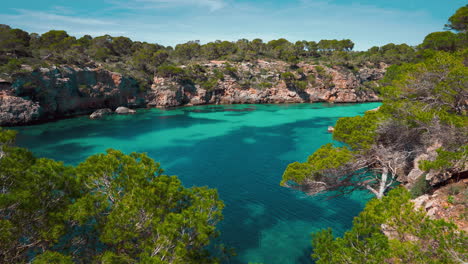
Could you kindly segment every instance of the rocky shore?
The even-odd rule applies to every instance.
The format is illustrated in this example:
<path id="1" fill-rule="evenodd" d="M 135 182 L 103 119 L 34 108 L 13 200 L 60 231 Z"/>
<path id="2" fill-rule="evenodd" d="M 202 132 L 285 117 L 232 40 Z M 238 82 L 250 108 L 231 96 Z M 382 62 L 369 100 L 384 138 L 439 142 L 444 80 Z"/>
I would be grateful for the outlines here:
<path id="1" fill-rule="evenodd" d="M 153 107 L 173 107 L 187 105 L 220 104 L 302 103 L 315 102 L 353 103 L 379 101 L 378 97 L 372 89 L 366 87 L 383 78 L 387 65 L 372 68 L 364 67 L 355 72 L 340 66 L 328 67 L 301 63 L 297 64 L 295 69 L 290 69 L 291 65 L 280 61 L 266 61 L 260 60 L 255 62 L 229 63 L 222 61 L 212 61 L 201 65 L 207 75 L 222 74 L 213 87 L 207 88 L 195 83 L 182 83 L 174 78 L 155 76 L 151 89 L 142 89 L 135 79 L 100 68 L 83 68 L 64 66 L 25 71 L 15 74 L 10 82 L 0 79 L 0 126 L 24 125 L 56 119 L 80 115 L 88 115 L 100 109 L 110 109 L 96 115 L 92 118 L 97 118 L 117 109 L 121 106 L 130 108 Z M 294 77 L 292 81 L 303 80 L 303 87 L 297 88 L 282 77 L 284 72 L 290 72 Z M 236 72 L 229 75 L 228 70 Z"/>

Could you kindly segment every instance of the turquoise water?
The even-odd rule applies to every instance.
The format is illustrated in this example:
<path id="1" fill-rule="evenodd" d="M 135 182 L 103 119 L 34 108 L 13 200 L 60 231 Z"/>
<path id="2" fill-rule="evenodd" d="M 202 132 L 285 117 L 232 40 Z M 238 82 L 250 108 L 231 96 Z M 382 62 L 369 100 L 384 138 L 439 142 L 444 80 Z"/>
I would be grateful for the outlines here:
<path id="1" fill-rule="evenodd" d="M 339 235 L 351 226 L 353 217 L 359 213 L 368 197 L 361 194 L 329 200 L 313 197 L 279 186 L 282 174 L 287 165 L 294 161 L 302 161 L 321 145 L 332 141 L 331 135 L 327 131 L 327 127 L 334 124 L 339 117 L 354 116 L 376 107 L 378 103 L 333 105 L 325 104 L 207 106 L 178 108 L 174 110 L 139 110 L 138 114 L 130 116 L 113 116 L 103 120 L 90 120 L 85 117 L 64 120 L 41 125 L 19 128 L 18 144 L 28 148 L 38 155 L 64 161 L 69 164 L 77 164 L 88 156 L 112 148 L 119 149 L 125 152 L 146 152 L 153 158 L 161 163 L 167 174 L 179 176 L 187 187 L 195 185 L 216 188 L 226 205 L 224 212 L 225 219 L 220 226 L 222 234 L 219 239 L 228 246 L 235 247 L 238 256 L 229 263 L 244 263 L 253 262 L 269 264 L 311 263 L 311 232 L 331 226 Z"/>

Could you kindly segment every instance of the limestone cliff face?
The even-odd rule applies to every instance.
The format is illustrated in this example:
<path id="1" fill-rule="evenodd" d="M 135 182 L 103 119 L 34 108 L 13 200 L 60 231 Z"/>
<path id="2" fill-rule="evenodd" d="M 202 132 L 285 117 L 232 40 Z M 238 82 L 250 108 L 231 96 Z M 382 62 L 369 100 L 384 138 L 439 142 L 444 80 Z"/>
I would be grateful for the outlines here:
<path id="1" fill-rule="evenodd" d="M 0 80 L 0 126 L 22 125 L 71 116 L 89 114 L 98 109 L 107 108 L 113 110 L 120 106 L 134 107 L 170 107 L 186 105 L 218 104 L 291 103 L 320 102 L 324 101 L 342 103 L 379 101 L 377 96 L 371 89 L 363 89 L 366 85 L 382 78 L 385 72 L 386 64 L 376 68 L 363 68 L 355 73 L 343 67 L 326 67 L 302 63 L 291 68 L 291 65 L 280 61 L 259 61 L 254 62 L 232 63 L 217 61 L 196 65 L 202 70 L 204 79 L 215 81 L 208 87 L 194 82 L 181 82 L 173 78 L 163 78 L 156 75 L 150 91 L 141 92 L 137 80 L 99 68 L 80 68 L 65 66 L 28 70 L 14 75 L 11 82 Z M 287 72 L 290 78 L 286 80 L 282 75 Z M 183 69 L 191 66 L 182 66 Z"/>
<path id="2" fill-rule="evenodd" d="M 371 89 L 363 89 L 363 85 L 381 79 L 385 73 L 386 65 L 376 68 L 364 68 L 355 73 L 342 67 L 336 67 L 330 68 L 302 63 L 298 64 L 296 69 L 291 69 L 289 64 L 282 62 L 269 62 L 260 60 L 253 63 L 228 63 L 221 61 L 215 61 L 202 65 L 208 76 L 213 72 L 224 73 L 222 79 L 218 80 L 216 85 L 208 89 L 196 84 L 180 84 L 170 78 L 155 77 L 151 90 L 147 96 L 149 106 L 160 107 L 170 107 L 184 105 L 217 104 L 284 103 L 329 102 L 347 103 L 379 101 L 377 96 Z M 285 72 L 293 72 L 295 80 L 290 82 L 283 80 L 281 74 Z M 298 88 L 293 85 L 295 81 L 301 82 L 305 87 Z M 225 72 L 232 69 L 236 69 L 234 74 L 226 74 Z"/>
<path id="3" fill-rule="evenodd" d="M 138 83 L 133 79 L 125 77 L 120 74 L 98 69 L 63 67 L 44 69 L 16 74 L 13 78 L 13 82 L 8 84 L 3 81 L 0 91 L 0 125 L 21 125 L 39 121 L 44 121 L 57 118 L 84 114 L 88 114 L 99 108 L 116 108 L 120 106 L 140 106 L 144 104 L 144 95 L 139 94 Z"/>

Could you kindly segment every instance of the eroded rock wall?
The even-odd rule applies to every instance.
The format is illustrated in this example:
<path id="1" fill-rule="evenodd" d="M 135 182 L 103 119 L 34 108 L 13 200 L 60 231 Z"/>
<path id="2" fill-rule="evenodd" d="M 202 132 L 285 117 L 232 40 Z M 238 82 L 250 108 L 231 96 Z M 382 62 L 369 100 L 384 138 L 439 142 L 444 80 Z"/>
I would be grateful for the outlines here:
<path id="1" fill-rule="evenodd" d="M 291 70 L 289 64 L 282 62 L 274 62 L 258 61 L 254 63 L 239 63 L 235 64 L 217 61 L 202 65 L 208 72 L 224 72 L 228 67 L 236 69 L 237 76 L 231 76 L 225 73 L 222 80 L 218 80 L 216 86 L 210 89 L 205 89 L 201 86 L 196 84 L 179 84 L 170 78 L 155 77 L 153 85 L 147 96 L 149 106 L 158 107 L 170 107 L 184 105 L 217 104 L 288 103 L 325 102 L 348 103 L 380 101 L 378 97 L 371 89 L 363 89 L 365 83 L 374 82 L 381 79 L 385 73 L 386 65 L 376 68 L 364 68 L 355 73 L 343 67 L 334 67 L 330 68 L 303 63 L 298 64 L 298 69 Z M 281 74 L 285 72 L 294 72 L 297 80 L 308 84 L 302 88 L 294 87 L 281 78 Z M 269 83 L 271 87 L 258 87 L 260 83 Z"/>
<path id="2" fill-rule="evenodd" d="M 120 106 L 144 106 L 144 95 L 140 93 L 138 84 L 134 79 L 125 77 L 120 74 L 101 69 L 62 67 L 56 67 L 49 69 L 43 68 L 39 70 L 15 74 L 13 83 L 7 84 L 3 83 L 0 93 L 0 125 L 4 126 L 13 125 L 22 125 L 40 121 L 45 121 L 53 119 L 90 113 L 97 109 L 104 108 L 110 108 L 114 109 Z"/>
<path id="3" fill-rule="evenodd" d="M 90 114 L 98 109 L 108 108 L 114 110 L 121 105 L 132 108 L 141 107 L 172 107 L 186 105 L 219 104 L 248 104 L 326 102 L 349 103 L 378 101 L 379 99 L 373 90 L 364 87 L 382 78 L 387 65 L 371 68 L 366 67 L 354 72 L 343 67 L 329 67 L 300 63 L 293 68 L 290 64 L 279 61 L 266 61 L 260 60 L 254 62 L 228 63 L 221 60 L 197 65 L 202 67 L 207 78 L 217 77 L 215 85 L 207 88 L 195 82 L 183 83 L 174 78 L 165 78 L 155 75 L 152 88 L 143 92 L 135 79 L 99 68 L 80 68 L 64 66 L 31 70 L 15 74 L 11 83 L 0 79 L 0 126 L 22 125 L 72 116 Z M 285 81 L 282 74 L 286 72 L 294 73 L 294 80 Z M 294 85 L 295 81 L 303 83 L 300 88 Z M 185 69 L 191 66 L 180 66 Z"/>

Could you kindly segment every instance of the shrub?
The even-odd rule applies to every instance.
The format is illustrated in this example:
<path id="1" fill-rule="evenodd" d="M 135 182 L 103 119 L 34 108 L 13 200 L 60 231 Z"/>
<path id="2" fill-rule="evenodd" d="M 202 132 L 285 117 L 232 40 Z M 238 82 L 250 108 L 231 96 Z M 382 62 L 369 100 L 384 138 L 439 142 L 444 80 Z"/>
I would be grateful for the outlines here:
<path id="1" fill-rule="evenodd" d="M 158 75 L 159 74 L 163 77 L 169 78 L 167 77 L 173 77 L 180 76 L 184 74 L 184 69 L 183 69 L 179 67 L 168 65 L 164 65 L 157 68 Z"/>
<path id="2" fill-rule="evenodd" d="M 450 195 L 447 197 L 447 202 L 451 204 L 454 204 L 454 200 L 455 200 L 454 196 Z"/>
<path id="3" fill-rule="evenodd" d="M 307 88 L 307 84 L 309 84 L 305 81 L 295 81 L 294 84 L 295 88 L 302 90 L 305 90 Z"/>
<path id="4" fill-rule="evenodd" d="M 283 72 L 285 73 L 281 73 L 281 79 L 286 81 L 286 82 L 295 80 L 295 77 L 293 73 L 289 72 Z"/>
<path id="5" fill-rule="evenodd" d="M 258 85 L 262 88 L 270 88 L 274 85 L 271 83 L 267 82 L 263 82 Z"/>
<path id="6" fill-rule="evenodd" d="M 218 79 L 213 78 L 209 78 L 209 79 L 205 81 L 200 83 L 201 88 L 206 90 L 208 91 L 212 91 L 216 87 L 218 83 Z"/>
<path id="7" fill-rule="evenodd" d="M 223 82 L 224 78 L 224 74 L 220 71 L 218 69 L 214 69 L 213 72 L 215 78 L 219 80 L 222 80 Z"/>
<path id="8" fill-rule="evenodd" d="M 321 66 L 316 66 L 315 69 L 319 75 L 321 75 L 325 74 L 325 69 Z"/>
<path id="9" fill-rule="evenodd" d="M 457 195 L 461 193 L 463 191 L 464 187 L 464 186 L 456 184 L 451 185 L 448 189 L 448 194 L 453 195 Z"/>
<path id="10" fill-rule="evenodd" d="M 429 183 L 426 181 L 425 176 L 426 175 L 421 175 L 417 180 L 414 185 L 410 190 L 410 191 L 412 198 L 416 198 L 425 194 L 429 193 L 432 189 Z"/>

